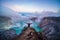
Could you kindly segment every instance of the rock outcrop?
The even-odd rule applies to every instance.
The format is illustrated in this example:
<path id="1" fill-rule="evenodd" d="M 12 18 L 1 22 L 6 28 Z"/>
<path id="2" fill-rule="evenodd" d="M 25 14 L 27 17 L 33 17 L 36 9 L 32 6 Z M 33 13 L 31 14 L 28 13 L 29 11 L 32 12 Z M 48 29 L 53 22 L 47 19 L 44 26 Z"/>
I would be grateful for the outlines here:
<path id="1" fill-rule="evenodd" d="M 21 34 L 12 40 L 48 40 L 46 39 L 44 38 L 46 37 L 43 37 L 42 33 L 40 33 L 36 32 L 34 28 L 29 27 L 30 24 L 28 24 L 28 27 L 25 27 Z"/>

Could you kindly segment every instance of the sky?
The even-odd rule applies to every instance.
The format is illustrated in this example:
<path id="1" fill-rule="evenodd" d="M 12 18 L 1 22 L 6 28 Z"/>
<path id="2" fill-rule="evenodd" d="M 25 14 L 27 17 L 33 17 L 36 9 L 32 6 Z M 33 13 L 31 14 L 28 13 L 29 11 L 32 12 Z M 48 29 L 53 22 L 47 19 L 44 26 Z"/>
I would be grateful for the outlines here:
<path id="1" fill-rule="evenodd" d="M 0 0 L 1 5 L 2 5 L 9 8 L 10 9 L 14 10 L 12 11 L 21 12 L 40 12 L 47 11 L 58 12 L 59 9 L 60 11 L 59 5 L 60 7 L 59 3 L 60 5 L 59 1 L 60 3 L 60 0 Z"/>

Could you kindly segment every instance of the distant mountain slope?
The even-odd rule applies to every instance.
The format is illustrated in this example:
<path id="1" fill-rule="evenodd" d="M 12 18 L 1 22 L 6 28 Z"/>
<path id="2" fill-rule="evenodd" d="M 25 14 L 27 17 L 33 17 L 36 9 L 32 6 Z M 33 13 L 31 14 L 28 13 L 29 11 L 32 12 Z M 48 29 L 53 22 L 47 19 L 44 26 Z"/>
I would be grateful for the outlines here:
<path id="1" fill-rule="evenodd" d="M 0 16 L 0 29 L 8 29 L 9 27 L 12 23 L 11 18 L 9 17 L 4 16 Z"/>

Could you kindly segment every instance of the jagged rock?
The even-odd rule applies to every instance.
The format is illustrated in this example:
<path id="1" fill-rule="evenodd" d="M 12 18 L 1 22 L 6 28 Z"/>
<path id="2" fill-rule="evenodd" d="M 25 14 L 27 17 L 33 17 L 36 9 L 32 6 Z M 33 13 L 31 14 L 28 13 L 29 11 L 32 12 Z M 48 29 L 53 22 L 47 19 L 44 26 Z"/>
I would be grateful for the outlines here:
<path id="1" fill-rule="evenodd" d="M 60 38 L 59 34 L 60 36 L 60 17 L 44 17 L 41 22 L 40 25 L 40 26 L 43 30 L 43 33 L 46 34 L 44 35 L 48 37 L 48 39 L 53 40 L 58 40 L 59 39 L 60 40 L 59 36 Z"/>
<path id="2" fill-rule="evenodd" d="M 5 31 L 1 31 L 0 34 L 0 40 L 10 40 L 15 37 L 17 36 L 15 30 L 3 30 Z"/>

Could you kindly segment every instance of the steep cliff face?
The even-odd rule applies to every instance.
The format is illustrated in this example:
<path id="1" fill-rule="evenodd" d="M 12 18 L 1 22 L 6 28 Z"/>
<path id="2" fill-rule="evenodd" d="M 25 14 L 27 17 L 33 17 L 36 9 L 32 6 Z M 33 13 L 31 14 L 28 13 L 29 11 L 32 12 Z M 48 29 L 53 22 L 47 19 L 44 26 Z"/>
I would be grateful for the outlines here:
<path id="1" fill-rule="evenodd" d="M 46 34 L 44 35 L 48 37 L 48 39 L 53 40 L 59 40 L 60 38 L 59 39 L 60 35 L 60 17 L 44 17 L 41 22 L 40 25 L 40 27 L 43 29 L 43 33 Z"/>
<path id="2" fill-rule="evenodd" d="M 21 34 L 12 40 L 44 40 L 42 36 L 41 35 L 43 34 L 38 34 L 33 28 L 29 27 L 25 28 Z"/>

